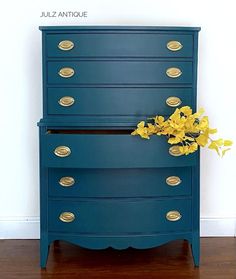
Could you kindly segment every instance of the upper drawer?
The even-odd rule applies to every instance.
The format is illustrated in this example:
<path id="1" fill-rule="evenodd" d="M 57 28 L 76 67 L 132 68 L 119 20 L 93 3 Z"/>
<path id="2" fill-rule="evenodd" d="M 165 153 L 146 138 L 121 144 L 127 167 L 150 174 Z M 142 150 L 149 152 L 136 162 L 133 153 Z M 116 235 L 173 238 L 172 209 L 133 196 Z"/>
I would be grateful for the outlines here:
<path id="1" fill-rule="evenodd" d="M 47 88 L 47 113 L 51 115 L 112 115 L 116 116 L 125 115 L 131 116 L 152 115 L 160 114 L 163 115 L 170 115 L 179 105 L 183 106 L 187 105 L 191 107 L 193 98 L 192 89 L 188 88 L 111 88 L 107 87 L 103 88 Z"/>
<path id="2" fill-rule="evenodd" d="M 192 84 L 192 62 L 183 62 L 177 61 L 173 62 L 135 61 L 122 61 L 79 61 L 75 62 L 71 61 L 62 61 L 48 62 L 47 80 L 48 84 L 62 84 L 66 85 L 79 84 L 83 85 L 84 84 L 135 84 L 139 85 L 146 84 Z"/>
<path id="3" fill-rule="evenodd" d="M 48 34 L 46 38 L 46 52 L 48 57 L 191 57 L 193 52 L 193 39 L 192 35 L 168 34 L 150 34 L 146 33 L 140 34 L 127 34 L 123 33 L 111 34 L 102 34 L 104 33 L 94 34 Z"/>
<path id="4" fill-rule="evenodd" d="M 41 137 L 42 149 L 42 164 L 47 167 L 76 168 L 139 168 L 144 167 L 148 168 L 153 167 L 177 167 L 195 165 L 196 163 L 197 154 L 176 156 L 170 155 L 169 150 L 170 146 L 165 137 L 154 136 L 149 140 L 142 139 L 137 136 L 132 136 L 128 134 L 46 134 Z"/>

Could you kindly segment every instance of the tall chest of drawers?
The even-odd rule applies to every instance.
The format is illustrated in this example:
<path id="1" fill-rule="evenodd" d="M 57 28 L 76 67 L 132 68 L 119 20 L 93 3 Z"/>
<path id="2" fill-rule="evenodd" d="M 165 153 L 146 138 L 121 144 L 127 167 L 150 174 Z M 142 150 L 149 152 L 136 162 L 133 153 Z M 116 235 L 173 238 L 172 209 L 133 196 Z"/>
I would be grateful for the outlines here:
<path id="1" fill-rule="evenodd" d="M 168 117 L 178 106 L 187 105 L 196 110 L 197 72 L 197 49 L 199 28 L 185 27 L 82 27 L 58 27 L 42 27 L 43 55 L 43 117 L 38 124 L 40 131 L 40 172 L 41 268 L 46 266 L 50 244 L 56 240 L 64 240 L 90 249 L 103 249 L 109 247 L 120 249 L 131 247 L 141 249 L 155 247 L 173 240 L 182 239 L 188 240 L 191 246 L 195 265 L 199 266 L 199 152 L 186 156 L 178 156 L 172 152 L 165 138 L 156 136 L 148 141 L 129 135 L 139 121 L 158 114 Z"/>

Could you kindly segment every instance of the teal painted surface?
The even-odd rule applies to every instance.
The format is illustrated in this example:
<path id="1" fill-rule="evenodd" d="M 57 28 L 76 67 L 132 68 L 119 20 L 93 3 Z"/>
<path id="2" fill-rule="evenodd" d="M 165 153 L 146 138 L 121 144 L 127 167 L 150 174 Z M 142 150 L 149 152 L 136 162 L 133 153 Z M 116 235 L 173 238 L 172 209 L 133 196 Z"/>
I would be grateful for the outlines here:
<path id="1" fill-rule="evenodd" d="M 144 31 L 145 33 L 150 32 L 156 31 L 161 32 L 173 32 L 186 33 L 198 32 L 202 29 L 199 27 L 181 26 L 119 26 L 115 25 L 111 26 L 104 25 L 96 26 L 76 26 L 69 25 L 65 26 L 39 26 L 39 29 L 43 31 L 52 32 L 61 33 L 65 34 L 66 30 L 66 33 L 75 32 L 88 32 L 94 31 L 98 32 L 109 31 L 125 31 L 129 32 Z"/>
<path id="2" fill-rule="evenodd" d="M 181 168 L 177 167 L 175 168 L 157 168 L 145 169 L 141 168 L 137 169 L 130 169 L 126 168 L 118 169 L 67 169 L 56 168 L 50 169 L 48 174 L 49 184 L 49 193 L 50 197 L 61 197 L 59 196 L 79 198 L 82 197 L 92 198 L 117 197 L 121 198 L 128 197 L 164 197 L 187 196 L 191 196 L 191 167 L 185 167 Z M 73 177 L 75 181 L 74 185 L 70 187 L 62 187 L 59 183 L 61 178 L 67 176 Z M 170 186 L 166 183 L 166 179 L 170 176 L 177 176 L 181 179 L 181 183 L 176 186 Z"/>
<path id="3" fill-rule="evenodd" d="M 131 135 L 92 135 L 64 134 L 47 134 L 41 137 L 43 145 L 42 161 L 44 166 L 50 167 L 71 168 L 141 168 L 164 167 L 190 166 L 196 164 L 196 153 L 191 154 L 188 156 L 184 155 L 176 157 L 169 154 L 169 145 L 164 137 L 155 136 L 148 141 Z M 54 150 L 59 146 L 66 146 L 70 148 L 71 154 L 67 157 L 59 157 L 54 154 Z"/>
<path id="4" fill-rule="evenodd" d="M 70 233 L 105 234 L 110 234 L 117 235 L 122 234 L 153 233 L 187 231 L 191 229 L 191 214 L 187 213 L 191 210 L 191 199 L 160 200 L 144 199 L 136 199 L 123 200 L 111 199 L 91 201 L 92 200 L 49 200 L 49 231 L 65 232 Z M 75 220 L 70 223 L 61 222 L 58 217 L 63 212 L 68 212 L 68 211 L 73 213 L 75 216 Z M 166 214 L 171 210 L 178 210 L 182 216 L 180 220 L 175 222 L 166 219 Z"/>
<path id="5" fill-rule="evenodd" d="M 83 34 L 51 34 L 47 35 L 47 53 L 48 57 L 125 57 L 192 57 L 193 52 L 193 40 L 192 35 L 168 34 L 162 34 L 158 33 L 150 34 L 147 33 L 143 34 L 132 34 L 122 33 L 116 34 L 103 33 L 95 34 Z M 57 45 L 64 40 L 71 40 L 74 44 L 73 49 L 66 51 L 60 50 Z M 174 40 L 180 42 L 184 47 L 178 51 L 170 51 L 167 47 L 167 43 Z"/>
<path id="6" fill-rule="evenodd" d="M 116 236 L 112 235 L 89 235 L 89 237 L 83 234 L 79 234 L 79 233 L 71 235 L 66 233 L 58 233 L 49 232 L 49 244 L 56 240 L 61 240 L 70 242 L 81 246 L 81 247 L 99 250 L 111 247 L 119 250 L 126 249 L 132 247 L 138 249 L 142 249 L 153 248 L 171 241 L 176 240 L 180 240 L 184 239 L 189 241 L 191 244 L 192 236 L 191 232 L 180 232 L 182 233 L 176 232 L 165 233 L 151 234 L 135 234 L 131 235 L 127 234 L 117 235 Z"/>
<path id="7" fill-rule="evenodd" d="M 49 115 L 105 115 L 118 116 L 122 115 L 133 116 L 139 116 L 156 115 L 157 113 L 160 115 L 168 115 L 174 112 L 176 108 L 171 107 L 166 104 L 167 98 L 174 96 L 180 98 L 182 102 L 181 106 L 193 104 L 192 96 L 190 88 L 108 88 L 61 88 L 48 88 L 47 95 L 47 111 Z M 59 104 L 59 100 L 65 96 L 73 97 L 75 101 L 73 105 L 68 107 L 64 107 Z"/>
<path id="8" fill-rule="evenodd" d="M 68 61 L 48 62 L 48 72 L 47 81 L 49 85 L 56 84 L 66 85 L 81 84 L 79 85 L 91 84 L 95 85 L 98 84 L 134 84 L 138 85 L 147 84 L 167 84 L 165 83 L 174 84 L 192 84 L 192 62 L 185 62 L 175 61 L 171 62 L 137 61 L 80 61 L 76 62 L 69 60 Z M 167 77 L 166 70 L 172 67 L 177 67 L 182 71 L 182 75 L 178 78 Z M 68 67 L 73 69 L 75 73 L 71 78 L 62 78 L 58 73 L 63 67 Z"/>
<path id="9" fill-rule="evenodd" d="M 47 130 L 134 129 L 137 123 L 146 117 L 156 114 L 170 115 L 174 109 L 165 105 L 166 98 L 173 95 L 182 98 L 182 105 L 189 105 L 196 111 L 197 81 L 197 49 L 199 28 L 195 27 L 89 26 L 50 26 L 40 28 L 42 32 L 43 55 L 43 117 L 38 124 L 40 128 L 40 237 L 41 268 L 46 266 L 50 244 L 55 240 L 63 240 L 92 249 L 104 249 L 108 247 L 123 249 L 130 247 L 141 249 L 155 247 L 176 239 L 187 239 L 191 245 L 195 265 L 199 266 L 199 152 L 188 156 L 172 157 L 168 152 L 169 147 L 165 138 L 153 137 L 148 141 L 128 135 L 50 134 Z M 54 155 L 54 149 L 60 145 L 68 145 L 72 151 L 70 157 L 60 158 Z M 59 40 L 73 39 L 75 46 L 70 52 L 60 51 L 57 47 Z M 171 39 L 181 41 L 183 48 L 176 52 L 170 52 L 166 47 L 166 42 Z M 70 95 L 76 99 L 73 107 L 65 108 L 59 106 L 58 99 Z M 75 212 L 76 220 L 71 223 L 64 223 L 59 220 L 59 215 L 65 211 Z M 74 176 L 76 183 L 71 187 L 63 188 L 57 181 L 63 176 Z M 71 78 L 63 79 L 57 73 L 63 67 L 73 67 L 76 74 Z M 183 182 L 174 188 L 166 185 L 165 178 L 171 175 L 179 176 Z M 183 76 L 177 78 L 168 78 L 165 70 L 170 67 L 180 67 Z M 177 209 L 183 215 L 179 221 L 171 222 L 166 219 L 166 212 Z"/>

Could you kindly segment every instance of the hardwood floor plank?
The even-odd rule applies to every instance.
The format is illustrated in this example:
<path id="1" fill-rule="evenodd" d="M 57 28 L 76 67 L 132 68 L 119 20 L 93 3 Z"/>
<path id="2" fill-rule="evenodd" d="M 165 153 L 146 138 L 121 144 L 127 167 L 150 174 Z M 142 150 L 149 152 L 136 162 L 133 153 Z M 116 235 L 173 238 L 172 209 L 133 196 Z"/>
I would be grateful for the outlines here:
<path id="1" fill-rule="evenodd" d="M 39 264 L 39 240 L 0 240 L 0 279 L 22 279 L 52 278 L 63 279 L 69 278 L 104 279 L 129 279 L 133 278 L 138 279 L 152 278 L 165 279 L 185 279 L 189 278 L 218 279 L 236 279 L 236 238 L 201 238 L 201 263 L 200 268 L 194 268 L 189 245 L 186 241 L 175 241 L 156 248 L 143 250 L 129 249 L 120 251 L 109 248 L 109 249 L 99 251 L 84 249 L 74 245 L 64 242 L 57 242 L 51 246 L 48 260 L 47 269 L 40 269 Z"/>

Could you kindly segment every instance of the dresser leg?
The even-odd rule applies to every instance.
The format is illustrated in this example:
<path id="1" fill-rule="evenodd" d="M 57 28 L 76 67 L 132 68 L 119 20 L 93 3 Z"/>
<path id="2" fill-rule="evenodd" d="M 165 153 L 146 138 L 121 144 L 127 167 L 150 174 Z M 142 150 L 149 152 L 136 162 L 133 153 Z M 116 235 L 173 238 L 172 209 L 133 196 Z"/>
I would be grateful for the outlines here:
<path id="1" fill-rule="evenodd" d="M 200 239 L 198 238 L 196 238 L 192 240 L 191 248 L 192 252 L 192 253 L 194 264 L 195 267 L 199 267 L 200 255 Z"/>
<path id="2" fill-rule="evenodd" d="M 48 256 L 50 245 L 49 245 L 42 243 L 42 240 L 40 246 L 40 264 L 41 268 L 46 268 L 46 267 Z"/>

